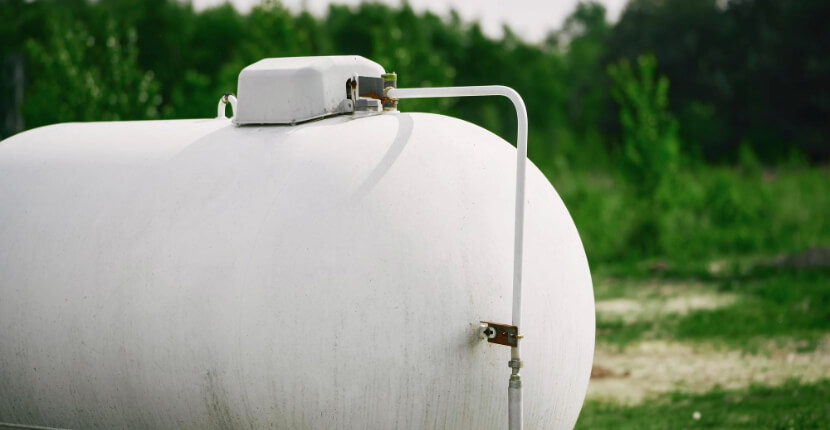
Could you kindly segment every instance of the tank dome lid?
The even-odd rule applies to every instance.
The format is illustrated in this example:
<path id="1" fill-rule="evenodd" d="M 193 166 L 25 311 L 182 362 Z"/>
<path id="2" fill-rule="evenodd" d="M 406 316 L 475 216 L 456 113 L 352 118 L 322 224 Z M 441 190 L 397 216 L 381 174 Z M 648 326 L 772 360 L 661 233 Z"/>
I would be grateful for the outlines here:
<path id="1" fill-rule="evenodd" d="M 356 75 L 379 78 L 384 72 L 383 66 L 360 56 L 317 56 L 309 57 L 270 58 L 261 60 L 244 68 L 239 75 L 237 92 L 238 104 L 234 119 L 235 124 L 293 124 L 327 116 L 351 111 L 353 107 L 348 97 L 347 81 Z"/>

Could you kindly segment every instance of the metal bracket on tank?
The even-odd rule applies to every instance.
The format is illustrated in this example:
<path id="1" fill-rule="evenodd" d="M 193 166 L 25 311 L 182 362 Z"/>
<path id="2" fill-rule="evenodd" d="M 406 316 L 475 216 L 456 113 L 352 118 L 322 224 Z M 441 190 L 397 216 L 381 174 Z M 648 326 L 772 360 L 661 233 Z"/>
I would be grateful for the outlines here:
<path id="1" fill-rule="evenodd" d="M 347 90 L 347 99 L 352 100 L 354 104 L 354 112 L 368 112 L 395 111 L 397 106 L 397 101 L 385 96 L 387 88 L 396 88 L 397 84 L 397 75 L 394 73 L 387 73 L 377 77 L 369 77 L 356 75 L 348 80 L 346 84 Z"/>
<path id="2" fill-rule="evenodd" d="M 485 321 L 481 321 L 481 333 L 482 337 L 486 338 L 489 343 L 494 343 L 507 346 L 514 347 L 518 346 L 518 341 L 523 337 L 519 335 L 518 327 L 511 325 L 494 323 Z"/>

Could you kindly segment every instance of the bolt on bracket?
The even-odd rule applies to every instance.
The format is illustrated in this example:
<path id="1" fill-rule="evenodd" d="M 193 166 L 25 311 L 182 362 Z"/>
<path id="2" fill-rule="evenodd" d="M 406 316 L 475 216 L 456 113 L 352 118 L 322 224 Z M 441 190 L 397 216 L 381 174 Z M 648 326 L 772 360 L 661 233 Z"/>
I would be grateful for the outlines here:
<path id="1" fill-rule="evenodd" d="M 501 324 L 485 321 L 481 321 L 482 330 L 481 331 L 483 337 L 486 338 L 489 343 L 494 343 L 502 345 L 514 347 L 518 346 L 518 341 L 523 337 L 519 335 L 518 327 L 511 325 Z"/>

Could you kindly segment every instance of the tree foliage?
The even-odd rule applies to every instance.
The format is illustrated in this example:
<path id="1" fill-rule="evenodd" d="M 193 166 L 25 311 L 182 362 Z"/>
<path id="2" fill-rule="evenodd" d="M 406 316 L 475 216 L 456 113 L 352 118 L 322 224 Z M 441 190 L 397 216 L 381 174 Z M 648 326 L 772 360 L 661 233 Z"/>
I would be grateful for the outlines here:
<path id="1" fill-rule="evenodd" d="M 647 55 L 637 58 L 636 69 L 625 59 L 609 66 L 608 73 L 614 84 L 611 90 L 612 97 L 619 107 L 619 119 L 622 132 L 622 162 L 623 172 L 636 187 L 638 194 L 644 197 L 657 195 L 659 190 L 677 170 L 679 157 L 678 130 L 678 123 L 668 110 L 669 80 L 664 76 L 656 76 L 656 60 L 654 56 Z"/>
<path id="2" fill-rule="evenodd" d="M 33 82 L 23 111 L 30 127 L 58 122 L 75 121 L 116 120 L 130 118 L 156 119 L 161 98 L 152 71 L 142 72 L 137 65 L 136 31 L 132 29 L 127 30 L 123 41 L 119 38 L 112 20 L 106 24 L 105 40 L 96 40 L 81 22 L 62 22 L 53 16 L 47 23 L 48 35 L 45 43 L 30 39 L 26 45 L 26 52 L 31 62 L 50 78 Z M 96 50 L 96 44 L 104 46 Z"/>
<path id="3" fill-rule="evenodd" d="M 683 152 L 708 160 L 735 161 L 743 143 L 768 163 L 800 151 L 816 161 L 830 158 L 830 146 L 825 142 L 830 126 L 830 59 L 825 50 L 830 44 L 830 3 L 822 0 L 787 2 L 765 0 L 631 0 L 617 24 L 608 24 L 603 6 L 590 1 L 580 3 L 563 25 L 540 44 L 525 43 L 508 29 L 499 41 L 486 37 L 477 24 L 463 23 L 454 12 L 449 18 L 414 11 L 406 2 L 398 9 L 370 2 L 354 7 L 331 5 L 325 17 L 290 12 L 276 0 L 267 0 L 244 15 L 227 4 L 197 12 L 189 3 L 172 0 L 0 0 L 1 83 L 10 94 L 22 88 L 23 100 L 8 98 L 1 104 L 5 121 L 0 137 L 19 131 L 13 119 L 21 114 L 25 127 L 70 120 L 209 117 L 219 94 L 234 90 L 239 69 L 264 57 L 307 55 L 359 54 L 373 59 L 399 73 L 401 86 L 507 84 L 522 92 L 530 111 L 531 157 L 538 162 L 591 164 L 627 143 L 606 68 L 624 58 L 633 62 L 643 54 L 654 53 L 661 74 L 673 83 L 666 107 L 677 115 Z M 468 118 L 512 140 L 515 124 L 507 101 L 449 100 L 411 100 L 403 109 L 436 111 Z M 16 78 L 22 60 L 25 79 Z"/>
<path id="4" fill-rule="evenodd" d="M 826 140 L 830 130 L 830 65 L 830 57 L 826 47 L 830 45 L 830 2 L 819 0 L 780 1 L 768 0 L 631 0 L 614 29 L 614 34 L 608 45 L 609 58 L 633 58 L 645 52 L 653 52 L 659 60 L 661 70 L 672 82 L 671 109 L 677 113 L 681 124 L 681 137 L 689 151 L 699 153 L 708 159 L 736 159 L 738 146 L 746 142 L 767 161 L 782 158 L 794 147 L 816 160 L 826 160 L 830 155 L 830 147 Z"/>
<path id="5" fill-rule="evenodd" d="M 630 208 L 638 215 L 635 220 L 636 226 L 631 233 L 637 240 L 633 238 L 628 242 L 639 244 L 645 253 L 661 252 L 660 245 L 666 234 L 667 228 L 662 224 L 675 205 L 675 179 L 680 159 L 677 122 L 668 110 L 669 80 L 664 76 L 656 76 L 657 61 L 652 55 L 639 56 L 634 67 L 625 59 L 608 67 L 608 73 L 613 82 L 610 94 L 619 107 L 619 118 L 622 134 L 622 156 L 618 164 L 622 173 L 633 190 L 636 203 L 642 207 Z"/>

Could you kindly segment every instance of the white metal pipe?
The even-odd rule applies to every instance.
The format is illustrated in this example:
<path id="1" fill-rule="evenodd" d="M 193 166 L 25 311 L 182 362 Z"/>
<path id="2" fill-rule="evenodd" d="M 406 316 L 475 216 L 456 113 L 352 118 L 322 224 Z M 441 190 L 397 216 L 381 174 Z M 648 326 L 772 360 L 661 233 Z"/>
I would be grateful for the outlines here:
<path id="1" fill-rule="evenodd" d="M 516 191 L 514 235 L 513 301 L 512 306 L 512 325 L 520 327 L 521 321 L 521 297 L 522 275 L 524 219 L 525 176 L 527 152 L 527 114 L 525 105 L 520 95 L 514 89 L 504 86 L 469 86 L 467 87 L 401 88 L 390 88 L 386 95 L 393 99 L 422 98 L 465 97 L 480 96 L 504 96 L 511 100 L 517 112 L 518 125 L 516 146 L 517 152 Z"/>
<path id="2" fill-rule="evenodd" d="M 513 296 L 512 299 L 512 324 L 519 328 L 521 323 L 521 307 L 524 225 L 525 176 L 527 153 L 527 113 L 525 105 L 520 95 L 510 87 L 494 85 L 496 86 L 444 87 L 424 88 L 390 88 L 385 92 L 385 96 L 392 99 L 491 96 L 501 96 L 509 98 L 515 107 L 518 122 L 516 146 L 517 150 L 514 237 Z M 518 368 L 521 364 L 518 342 L 516 347 L 511 348 L 511 364 L 512 372 L 508 389 L 509 399 L 509 430 L 518 430 L 522 428 L 522 410 L 521 381 Z"/>
<path id="3" fill-rule="evenodd" d="M 522 390 L 521 381 L 514 381 L 513 375 L 511 378 L 508 394 L 509 409 L 508 418 L 508 429 L 510 430 L 523 429 L 522 399 Z"/>

